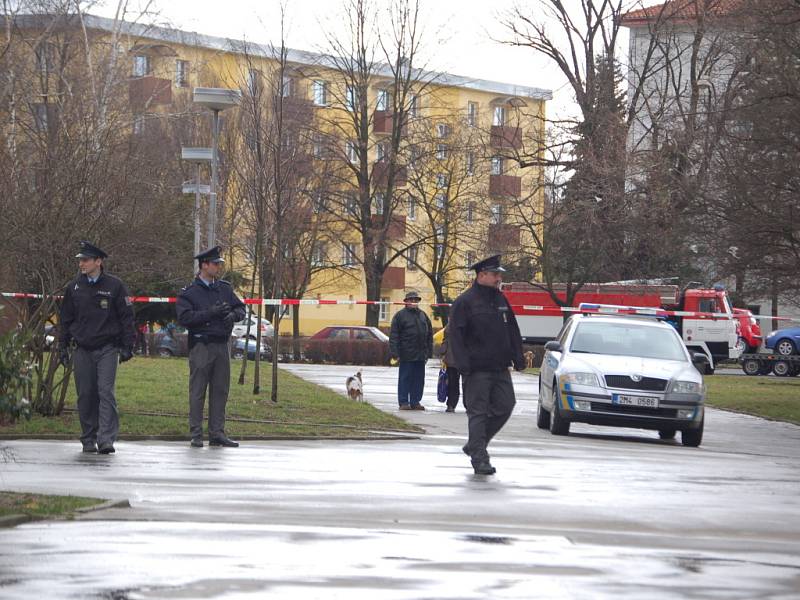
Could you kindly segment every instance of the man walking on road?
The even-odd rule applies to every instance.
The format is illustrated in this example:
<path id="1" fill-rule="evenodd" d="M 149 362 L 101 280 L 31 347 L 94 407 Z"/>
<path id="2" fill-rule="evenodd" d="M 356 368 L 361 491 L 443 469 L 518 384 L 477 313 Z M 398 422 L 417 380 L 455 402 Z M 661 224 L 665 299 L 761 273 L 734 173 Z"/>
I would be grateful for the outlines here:
<path id="1" fill-rule="evenodd" d="M 245 318 L 245 305 L 235 294 L 229 282 L 219 279 L 224 262 L 220 255 L 220 247 L 216 246 L 196 256 L 199 264 L 199 271 L 194 282 L 182 290 L 178 296 L 176 309 L 179 323 L 188 329 L 190 379 L 189 384 L 189 422 L 192 447 L 203 447 L 203 412 L 206 394 L 208 389 L 208 433 L 210 446 L 238 447 L 238 443 L 228 438 L 224 432 L 225 414 L 230 382 L 230 359 L 229 340 L 234 323 Z"/>
<path id="2" fill-rule="evenodd" d="M 476 278 L 472 286 L 458 297 L 452 307 L 448 324 L 448 346 L 455 366 L 463 376 L 464 402 L 468 417 L 468 442 L 462 449 L 470 457 L 475 474 L 491 475 L 497 472 L 490 462 L 487 446 L 508 420 L 515 404 L 515 396 L 509 368 L 512 364 L 519 372 L 525 368 L 521 337 L 516 319 L 505 297 L 499 289 L 504 270 L 500 265 L 500 255 L 494 255 L 475 264 L 470 268 L 476 271 Z"/>
<path id="3" fill-rule="evenodd" d="M 421 403 L 424 388 L 425 374 L 425 363 L 432 355 L 433 347 L 431 322 L 426 314 L 419 308 L 420 297 L 417 291 L 409 291 L 404 298 L 405 307 L 396 313 L 392 320 L 390 336 L 390 353 L 392 358 L 399 360 L 398 391 L 399 410 L 426 410 Z"/>
<path id="4" fill-rule="evenodd" d="M 120 279 L 104 272 L 103 261 L 108 256 L 101 248 L 82 240 L 78 254 L 80 275 L 69 283 L 65 291 L 60 312 L 60 362 L 65 366 L 73 360 L 79 419 L 81 423 L 83 452 L 90 453 L 110 454 L 115 452 L 114 444 L 119 430 L 119 418 L 115 396 L 115 384 L 117 364 L 132 359 L 135 336 L 134 315 L 127 289 Z"/>

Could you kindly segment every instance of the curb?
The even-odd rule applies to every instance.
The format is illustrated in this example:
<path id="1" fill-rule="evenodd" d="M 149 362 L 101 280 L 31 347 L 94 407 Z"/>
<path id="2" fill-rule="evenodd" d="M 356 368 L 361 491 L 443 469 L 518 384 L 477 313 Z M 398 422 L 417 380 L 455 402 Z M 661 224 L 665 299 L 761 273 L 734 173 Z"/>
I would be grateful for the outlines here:
<path id="1" fill-rule="evenodd" d="M 385 433 L 375 432 L 360 436 L 236 436 L 236 440 L 247 441 L 310 441 L 319 440 L 368 441 L 402 439 L 418 439 L 426 432 L 410 431 L 407 434 L 403 432 L 389 432 Z M 0 433 L 0 441 L 21 440 L 62 441 L 73 441 L 79 443 L 75 435 L 55 434 L 22 434 Z M 141 435 L 118 436 L 117 441 L 154 441 L 189 442 L 189 437 L 182 435 L 145 436 Z"/>
<path id="2" fill-rule="evenodd" d="M 128 499 L 124 499 L 120 500 L 110 500 L 91 506 L 75 509 L 74 513 L 85 514 L 111 508 L 131 508 L 131 506 Z"/>
<path id="3" fill-rule="evenodd" d="M 32 521 L 34 519 L 31 516 L 22 514 L 17 514 L 15 515 L 9 515 L 4 517 L 0 517 L 0 528 L 10 528 L 25 523 Z"/>

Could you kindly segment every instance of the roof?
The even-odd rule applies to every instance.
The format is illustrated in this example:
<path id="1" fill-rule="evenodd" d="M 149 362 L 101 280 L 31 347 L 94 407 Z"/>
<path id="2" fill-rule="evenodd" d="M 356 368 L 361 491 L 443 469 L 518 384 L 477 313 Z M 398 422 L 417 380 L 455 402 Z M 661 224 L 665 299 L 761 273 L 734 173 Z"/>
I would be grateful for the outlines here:
<path id="1" fill-rule="evenodd" d="M 154 40 L 193 47 L 205 48 L 222 52 L 239 53 L 246 51 L 251 55 L 266 58 L 274 58 L 276 51 L 269 43 L 261 44 L 252 41 L 212 36 L 170 28 L 111 19 L 88 14 L 83 14 L 84 22 L 87 29 L 111 32 L 117 31 L 136 38 Z M 541 88 L 467 77 L 443 72 L 418 70 L 414 75 L 420 79 L 431 80 L 435 85 L 487 92 L 507 96 L 529 98 L 539 100 L 552 100 L 552 90 Z M 335 68 L 334 60 L 330 55 L 302 50 L 287 49 L 287 62 L 296 66 L 318 66 L 324 68 Z M 32 15 L 17 15 L 14 20 L 21 26 L 35 26 L 41 17 Z M 390 65 L 382 64 L 377 67 L 378 77 L 393 77 Z M 76 18 L 76 14 L 69 17 Z"/>
<path id="2" fill-rule="evenodd" d="M 723 17 L 730 16 L 740 11 L 746 4 L 746 0 L 669 0 L 661 4 L 628 12 L 622 16 L 621 22 L 623 26 L 631 26 L 644 25 L 655 20 L 688 21 L 696 19 L 698 15 L 698 7 L 705 10 L 705 14 L 714 17 Z"/>

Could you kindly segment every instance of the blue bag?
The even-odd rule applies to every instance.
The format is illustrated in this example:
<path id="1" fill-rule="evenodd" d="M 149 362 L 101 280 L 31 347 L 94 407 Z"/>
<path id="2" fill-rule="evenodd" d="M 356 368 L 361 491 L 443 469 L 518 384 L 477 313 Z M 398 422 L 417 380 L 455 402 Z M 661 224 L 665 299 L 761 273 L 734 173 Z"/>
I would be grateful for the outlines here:
<path id="1" fill-rule="evenodd" d="M 437 391 L 437 400 L 442 403 L 447 402 L 448 386 L 448 380 L 446 368 L 442 367 L 440 370 L 438 378 Z"/>

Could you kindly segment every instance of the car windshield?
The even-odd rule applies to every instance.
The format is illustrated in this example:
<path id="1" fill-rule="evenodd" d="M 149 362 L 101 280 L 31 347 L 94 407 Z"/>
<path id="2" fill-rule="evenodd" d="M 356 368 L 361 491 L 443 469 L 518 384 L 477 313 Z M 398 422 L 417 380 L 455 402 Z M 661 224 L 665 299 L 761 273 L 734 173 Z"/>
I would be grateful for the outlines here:
<path id="1" fill-rule="evenodd" d="M 682 343 L 673 330 L 640 325 L 634 322 L 628 323 L 594 322 L 580 322 L 571 341 L 570 352 L 623 356 L 631 356 L 666 360 L 685 361 L 686 357 Z"/>

